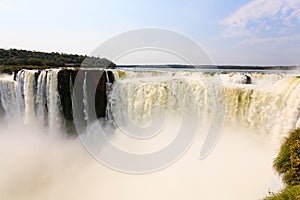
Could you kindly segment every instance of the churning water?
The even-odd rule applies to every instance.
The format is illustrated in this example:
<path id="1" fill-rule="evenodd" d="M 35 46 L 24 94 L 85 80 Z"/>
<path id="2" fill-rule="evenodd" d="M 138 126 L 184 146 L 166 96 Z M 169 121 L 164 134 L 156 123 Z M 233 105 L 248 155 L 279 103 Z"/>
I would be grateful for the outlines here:
<path id="1" fill-rule="evenodd" d="M 278 151 L 281 139 L 291 130 L 300 126 L 300 79 L 293 75 L 273 73 L 236 73 L 204 73 L 196 71 L 172 70 L 141 71 L 125 70 L 113 70 L 115 81 L 108 92 L 106 121 L 114 122 L 117 128 L 105 127 L 112 132 L 110 139 L 114 145 L 128 152 L 146 154 L 165 147 L 176 135 L 182 124 L 182 116 L 189 118 L 189 113 L 197 113 L 197 119 L 188 119 L 197 121 L 196 137 L 191 146 L 176 163 L 153 173 L 134 175 L 115 171 L 101 164 L 88 153 L 77 138 L 60 137 L 64 134 L 64 123 L 58 91 L 59 85 L 57 77 L 61 70 L 48 70 L 39 72 L 32 70 L 21 70 L 14 76 L 0 75 L 0 103 L 1 124 L 0 147 L 0 199 L 63 199 L 112 199 L 223 199 L 260 199 L 282 187 L 282 183 L 272 168 L 272 162 Z M 199 155 L 208 130 L 214 121 L 218 121 L 220 136 L 213 151 L 204 159 L 200 160 Z M 137 134 L 154 136 L 141 140 L 133 139 L 127 133 Z M 88 120 L 88 102 L 83 96 L 84 120 Z M 156 124 L 160 127 L 152 126 L 156 118 L 164 122 Z M 86 84 L 82 84 L 83 90 L 87 89 Z"/>

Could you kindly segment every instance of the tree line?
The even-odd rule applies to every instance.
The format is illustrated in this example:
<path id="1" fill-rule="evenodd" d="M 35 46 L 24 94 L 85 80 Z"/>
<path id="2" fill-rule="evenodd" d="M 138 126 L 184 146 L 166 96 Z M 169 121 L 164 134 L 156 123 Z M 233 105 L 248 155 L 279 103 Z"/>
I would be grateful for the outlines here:
<path id="1" fill-rule="evenodd" d="M 70 54 L 60 53 L 55 52 L 49 53 L 34 51 L 23 50 L 15 49 L 0 49 L 0 66 L 29 66 L 48 67 L 78 67 L 82 66 L 91 67 L 98 67 L 103 65 L 114 66 L 112 62 L 106 59 L 102 59 L 94 57 L 89 57 L 85 55 Z"/>

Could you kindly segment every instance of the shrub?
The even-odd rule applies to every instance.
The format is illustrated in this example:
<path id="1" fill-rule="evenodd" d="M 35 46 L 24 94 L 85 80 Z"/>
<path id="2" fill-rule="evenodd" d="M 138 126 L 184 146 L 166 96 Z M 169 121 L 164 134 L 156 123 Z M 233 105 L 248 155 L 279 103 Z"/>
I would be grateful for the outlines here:
<path id="1" fill-rule="evenodd" d="M 300 184 L 300 129 L 291 132 L 290 134 L 285 140 L 281 147 L 279 154 L 275 160 L 274 163 L 274 167 L 277 171 L 279 174 L 283 176 L 283 180 L 288 186 L 292 186 Z"/>
<path id="2" fill-rule="evenodd" d="M 274 167 L 278 173 L 282 176 L 284 183 L 288 186 L 278 194 L 273 194 L 264 200 L 300 200 L 300 128 L 291 132 L 287 138 L 285 138 L 278 155 L 274 161 Z"/>
<path id="3" fill-rule="evenodd" d="M 300 185 L 296 186 L 294 186 L 288 187 L 280 192 L 279 194 L 273 194 L 269 197 L 265 198 L 265 200 L 300 200 Z"/>

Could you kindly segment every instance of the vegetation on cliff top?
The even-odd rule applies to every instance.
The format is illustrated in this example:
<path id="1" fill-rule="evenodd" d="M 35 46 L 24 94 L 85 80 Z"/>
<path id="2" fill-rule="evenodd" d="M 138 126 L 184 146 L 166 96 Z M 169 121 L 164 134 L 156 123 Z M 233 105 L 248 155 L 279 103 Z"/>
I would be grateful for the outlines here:
<path id="1" fill-rule="evenodd" d="M 277 157 L 274 161 L 274 167 L 278 173 L 282 176 L 283 180 L 287 187 L 278 194 L 271 194 L 273 195 L 264 199 L 267 200 L 300 200 L 300 129 L 291 132 L 288 137 L 284 140 L 279 153 Z"/>
<path id="2" fill-rule="evenodd" d="M 104 58 L 102 59 L 94 57 L 90 57 L 81 55 L 76 55 L 60 53 L 55 52 L 51 53 L 32 51 L 13 49 L 6 50 L 4 49 L 0 49 L 0 69 L 18 69 L 22 68 L 33 69 L 49 68 L 64 67 L 78 67 L 82 66 L 91 67 L 97 67 L 105 65 L 105 67 L 113 68 L 115 65 L 110 61 Z"/>
<path id="3" fill-rule="evenodd" d="M 80 66 L 81 62 L 88 56 L 77 55 L 73 55 L 58 53 L 48 53 L 33 51 L 22 50 L 12 49 L 7 50 L 3 49 L 0 49 L 0 65 L 5 66 L 49 66 L 62 67 L 70 65 Z"/>

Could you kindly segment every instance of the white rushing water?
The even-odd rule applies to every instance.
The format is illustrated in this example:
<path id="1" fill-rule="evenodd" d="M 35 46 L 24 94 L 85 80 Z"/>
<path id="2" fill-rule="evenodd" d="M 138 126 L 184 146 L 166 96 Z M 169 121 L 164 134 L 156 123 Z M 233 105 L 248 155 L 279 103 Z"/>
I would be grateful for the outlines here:
<path id="1" fill-rule="evenodd" d="M 36 109 L 37 119 L 41 124 L 46 125 L 47 119 L 47 110 L 45 105 L 47 105 L 47 87 L 46 89 L 47 83 L 47 71 L 43 70 L 45 71 L 41 71 L 37 81 L 37 85 L 36 104 Z"/>
<path id="2" fill-rule="evenodd" d="M 17 100 L 15 90 L 15 81 L 12 80 L 12 78 L 5 77 L 5 78 L 0 79 L 0 88 L 1 100 L 1 104 L 5 111 L 5 118 L 8 120 L 12 119 L 17 113 L 18 109 L 17 108 Z"/>
<path id="3" fill-rule="evenodd" d="M 108 97 L 107 118 L 121 126 L 114 129 L 110 139 L 114 145 L 128 152 L 147 154 L 163 147 L 173 139 L 181 125 L 181 117 L 197 111 L 199 127 L 195 141 L 182 158 L 169 167 L 151 174 L 135 175 L 117 172 L 98 163 L 84 150 L 78 140 L 62 140 L 55 137 L 62 127 L 61 105 L 58 90 L 58 74 L 61 70 L 20 70 L 15 76 L 0 75 L 0 104 L 4 111 L 4 120 L 8 124 L 18 117 L 24 123 L 31 126 L 9 128 L 1 127 L 0 144 L 0 170 L 4 175 L 0 180 L 0 199 L 23 200 L 43 199 L 80 200 L 85 198 L 90 200 L 107 199 L 111 200 L 124 199 L 161 199 L 202 199 L 243 200 L 261 199 L 271 192 L 277 192 L 282 186 L 280 179 L 272 170 L 272 163 L 280 146 L 281 139 L 291 130 L 300 127 L 300 79 L 293 75 L 273 73 L 268 74 L 256 73 L 226 73 L 205 73 L 197 71 L 169 70 L 136 71 L 130 70 L 112 70 L 116 81 L 112 84 L 110 80 L 106 85 Z M 203 160 L 199 160 L 199 155 L 208 127 L 219 117 L 224 117 L 219 141 L 209 156 Z M 155 122 L 155 117 L 167 121 L 160 127 L 160 134 L 147 139 L 136 141 L 124 133 L 122 128 L 130 124 L 139 131 Z M 83 119 L 88 122 L 91 110 L 88 105 L 87 78 L 86 72 L 80 87 L 82 91 Z M 35 128 L 35 124 L 49 127 L 50 137 L 41 134 L 45 129 Z M 251 77 L 251 84 L 246 84 L 250 81 L 247 76 Z M 23 136 L 15 133 L 24 132 Z"/>
<path id="4" fill-rule="evenodd" d="M 299 127 L 300 103 L 300 79 L 291 75 L 275 74 L 261 74 L 253 73 L 247 75 L 251 78 L 252 84 L 245 84 L 248 78 L 243 74 L 239 73 L 219 74 L 210 75 L 199 72 L 174 72 L 137 72 L 129 71 L 127 72 L 119 72 L 121 79 L 114 84 L 112 93 L 110 99 L 114 116 L 119 121 L 128 121 L 128 117 L 136 123 L 142 126 L 151 123 L 151 111 L 153 107 L 158 106 L 164 109 L 159 112 L 167 110 L 178 114 L 182 111 L 189 112 L 194 109 L 198 110 L 203 121 L 209 119 L 214 111 L 223 111 L 217 106 L 225 106 L 225 124 L 243 126 L 263 135 L 267 134 L 274 137 L 288 133 L 289 131 Z"/>
<path id="5" fill-rule="evenodd" d="M 33 70 L 27 71 L 26 69 L 24 76 L 24 84 L 23 95 L 24 93 L 25 110 L 24 123 L 27 124 L 35 123 L 35 74 L 38 72 Z"/>
<path id="6" fill-rule="evenodd" d="M 24 88 L 25 72 L 24 70 L 20 70 L 17 74 L 16 78 L 16 82 L 17 82 L 15 85 L 17 106 L 18 111 L 19 115 L 19 117 L 23 117 L 25 111 L 24 110 L 25 108 L 24 93 L 23 94 Z"/>
<path id="7" fill-rule="evenodd" d="M 48 120 L 50 132 L 58 132 L 61 127 L 62 129 L 62 123 L 63 119 L 61 117 L 61 108 L 59 96 L 58 91 L 58 76 L 59 70 L 49 70 L 47 74 L 47 80 L 46 84 L 47 98 L 48 116 Z"/>
<path id="8" fill-rule="evenodd" d="M 109 117 L 121 122 L 131 120 L 140 127 L 151 123 L 152 107 L 160 107 L 158 113 L 168 111 L 174 114 L 182 112 L 187 112 L 197 109 L 201 118 L 207 120 L 213 116 L 211 112 L 223 110 L 217 106 L 225 106 L 225 116 L 226 122 L 232 125 L 242 125 L 253 130 L 258 133 L 271 135 L 284 134 L 300 125 L 299 114 L 300 104 L 299 89 L 299 79 L 291 75 L 251 73 L 247 74 L 251 78 L 252 84 L 246 84 L 247 78 L 243 73 L 216 74 L 212 75 L 194 71 L 145 71 L 141 72 L 112 70 L 116 81 L 112 86 L 108 81 L 107 85 L 110 89 L 108 99 L 108 114 L 113 115 Z M 6 120 L 19 117 L 27 124 L 34 123 L 37 119 L 42 125 L 47 125 L 54 130 L 59 130 L 62 126 L 61 106 L 58 91 L 58 78 L 59 69 L 55 70 L 43 70 L 39 72 L 35 70 L 22 70 L 17 73 L 14 81 L 13 76 L 0 78 L 1 105 L 5 111 Z M 83 83 L 83 100 L 85 121 L 88 121 L 87 89 L 86 74 Z"/>
<path id="9" fill-rule="evenodd" d="M 32 125 L 38 121 L 42 125 L 49 124 L 49 128 L 56 131 L 60 129 L 62 121 L 61 114 L 60 101 L 58 93 L 58 82 L 57 78 L 59 70 L 44 70 L 39 73 L 37 70 L 20 70 L 16 76 L 16 80 L 13 79 L 13 75 L 9 77 L 0 78 L 0 86 L 1 104 L 5 111 L 5 117 L 8 124 L 11 121 L 21 120 L 25 125 Z M 37 74 L 38 76 L 36 81 Z"/>
<path id="10" fill-rule="evenodd" d="M 87 85 L 87 73 L 86 71 L 84 75 L 83 86 L 83 101 L 84 111 L 83 109 L 84 115 L 84 120 L 88 122 L 89 122 L 89 117 L 88 108 L 89 110 L 88 105 L 89 107 L 88 102 Z"/>

